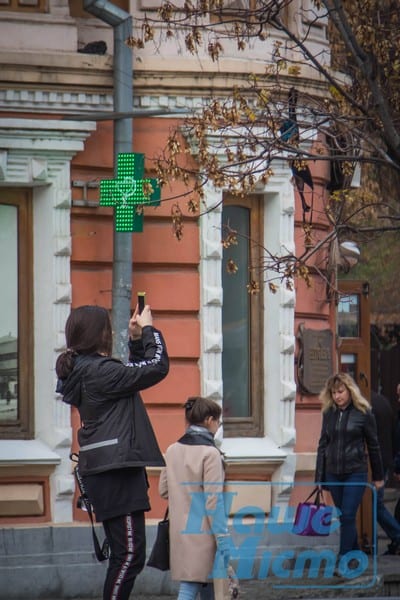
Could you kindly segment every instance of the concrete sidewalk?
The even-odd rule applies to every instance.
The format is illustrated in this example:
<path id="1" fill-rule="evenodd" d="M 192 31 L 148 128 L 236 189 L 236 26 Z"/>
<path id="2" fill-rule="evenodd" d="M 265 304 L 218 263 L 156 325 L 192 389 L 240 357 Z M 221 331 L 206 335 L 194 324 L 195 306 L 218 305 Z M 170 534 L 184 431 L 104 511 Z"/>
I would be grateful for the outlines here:
<path id="1" fill-rule="evenodd" d="M 315 600 L 327 600 L 333 598 L 345 598 L 349 600 L 356 600 L 356 598 L 367 598 L 371 600 L 383 600 L 388 597 L 400 598 L 400 556 L 385 556 L 381 555 L 377 557 L 376 570 L 369 568 L 363 575 L 352 580 L 339 577 L 327 578 L 308 578 L 298 579 L 295 586 L 292 580 L 280 580 L 275 577 L 268 577 L 262 581 L 257 579 L 241 581 L 239 599 L 254 600 L 298 600 L 302 599 Z M 170 595 L 141 593 L 139 584 L 137 592 L 133 591 L 131 595 L 131 600 L 176 600 L 176 593 Z M 65 600 L 61 598 L 54 598 L 48 600 Z M 103 600 L 100 598 L 93 598 L 90 600 Z M 74 600 L 88 600 L 88 598 L 76 599 Z"/>
<path id="2" fill-rule="evenodd" d="M 239 566 L 235 564 L 235 557 L 231 563 L 239 569 L 239 599 L 250 600 L 327 600 L 331 598 L 367 598 L 378 600 L 389 597 L 400 599 L 400 556 L 384 556 L 389 541 L 378 527 L 378 555 L 375 560 L 367 554 L 368 566 L 358 568 L 353 578 L 333 577 L 332 573 L 337 545 L 336 532 L 328 538 L 306 538 L 293 540 L 292 534 L 274 531 L 257 542 L 257 554 L 252 553 L 251 536 L 235 532 L 234 548 L 243 548 Z M 38 535 L 25 550 L 24 560 L 20 560 L 19 554 L 13 554 L 19 546 L 18 529 L 3 533 L 4 549 L 0 571 L 0 600 L 101 600 L 101 592 L 107 566 L 95 560 L 88 528 L 79 529 L 53 530 L 45 532 L 52 542 L 51 549 L 41 543 L 43 538 Z M 170 573 L 146 567 L 138 577 L 131 596 L 131 600 L 176 600 L 178 587 L 177 582 L 171 582 Z M 75 553 L 61 551 L 58 547 L 72 535 L 76 535 Z M 329 578 L 325 572 L 327 562 L 325 554 L 330 552 L 334 554 Z M 148 531 L 148 548 L 152 546 L 155 535 L 155 526 Z M 310 553 L 315 564 L 315 574 L 308 569 Z M 12 564 L 5 579 L 3 567 Z"/>

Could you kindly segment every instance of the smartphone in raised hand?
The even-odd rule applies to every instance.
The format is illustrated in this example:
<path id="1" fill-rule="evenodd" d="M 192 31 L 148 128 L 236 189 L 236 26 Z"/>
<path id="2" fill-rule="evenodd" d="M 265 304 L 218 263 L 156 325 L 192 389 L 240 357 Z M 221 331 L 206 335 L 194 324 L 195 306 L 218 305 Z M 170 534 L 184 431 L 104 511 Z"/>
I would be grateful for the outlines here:
<path id="1" fill-rule="evenodd" d="M 137 296 L 138 310 L 139 314 L 141 314 L 144 308 L 145 304 L 145 299 L 146 293 L 144 292 L 138 292 Z"/>

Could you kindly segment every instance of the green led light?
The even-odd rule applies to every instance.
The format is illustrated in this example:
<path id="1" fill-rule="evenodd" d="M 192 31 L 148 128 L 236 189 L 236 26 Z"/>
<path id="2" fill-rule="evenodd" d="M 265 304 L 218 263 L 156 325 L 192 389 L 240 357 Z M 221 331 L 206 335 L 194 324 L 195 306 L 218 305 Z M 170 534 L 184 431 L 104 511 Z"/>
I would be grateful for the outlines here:
<path id="1" fill-rule="evenodd" d="M 161 191 L 156 179 L 143 179 L 144 169 L 144 154 L 134 153 L 120 153 L 117 158 L 117 179 L 100 181 L 100 206 L 115 206 L 115 231 L 120 232 L 143 232 L 143 221 L 142 206 L 147 205 L 160 205 Z"/>

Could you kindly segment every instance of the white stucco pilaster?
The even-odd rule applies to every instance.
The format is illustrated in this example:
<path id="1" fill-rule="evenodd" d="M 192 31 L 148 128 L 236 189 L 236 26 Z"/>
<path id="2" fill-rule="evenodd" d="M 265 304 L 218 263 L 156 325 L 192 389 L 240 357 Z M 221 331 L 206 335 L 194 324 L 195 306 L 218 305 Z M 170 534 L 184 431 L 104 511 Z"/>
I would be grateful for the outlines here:
<path id="1" fill-rule="evenodd" d="M 286 459 L 272 476 L 272 480 L 290 486 L 294 479 L 296 463 L 294 451 L 295 439 L 295 406 L 296 386 L 294 376 L 295 335 L 294 330 L 295 308 L 295 292 L 286 288 L 284 284 L 279 286 L 277 293 L 271 293 L 268 288 L 268 280 L 271 273 L 265 273 L 264 347 L 264 387 L 265 391 L 264 422 L 266 436 L 274 441 L 277 446 L 286 453 Z M 294 191 L 291 182 L 291 172 L 286 163 L 275 163 L 273 169 L 274 173 L 264 190 L 265 196 L 264 244 L 273 255 L 295 254 L 294 227 Z M 284 501 L 289 488 L 283 487 L 274 487 L 274 502 Z"/>
<path id="2" fill-rule="evenodd" d="M 41 464 L 57 464 L 52 476 L 51 495 L 51 509 L 53 522 L 68 522 L 72 520 L 72 498 L 74 486 L 69 457 L 72 438 L 70 408 L 62 403 L 55 393 L 56 380 L 54 367 L 57 355 L 64 344 L 64 328 L 71 304 L 70 260 L 71 252 L 70 210 L 71 204 L 70 179 L 70 163 L 73 156 L 83 149 L 85 140 L 96 127 L 95 123 L 51 120 L 0 119 L 0 146 L 2 150 L 0 185 L 4 194 L 9 187 L 32 187 L 33 219 L 34 327 L 34 395 L 35 429 L 34 440 L 20 441 L 7 440 L 0 441 L 0 464 L 13 464 L 13 456 L 17 457 L 18 465 Z M 16 444 L 20 450 L 15 453 Z"/>
<path id="3" fill-rule="evenodd" d="M 295 466 L 293 451 L 295 442 L 295 403 L 294 356 L 295 345 L 294 326 L 295 292 L 281 287 L 276 294 L 271 294 L 266 283 L 264 298 L 264 436 L 260 438 L 228 438 L 223 440 L 223 449 L 229 461 L 264 461 L 282 465 L 273 473 L 273 481 L 293 481 Z M 202 394 L 223 401 L 222 362 L 222 256 L 221 231 L 222 192 L 209 186 L 205 194 L 207 208 L 215 207 L 200 218 L 201 244 L 200 276 L 201 280 L 201 331 L 202 349 L 200 363 L 202 378 Z M 264 189 L 257 190 L 264 199 L 264 245 L 274 254 L 286 254 L 294 249 L 294 192 L 290 181 L 292 172 L 283 164 L 274 166 L 274 174 Z"/>
<path id="4" fill-rule="evenodd" d="M 222 259 L 221 228 L 222 200 L 222 193 L 211 186 L 207 186 L 205 197 L 207 208 L 215 207 L 200 218 L 201 229 L 200 252 L 201 256 L 200 265 L 201 291 L 201 338 L 202 348 L 200 360 L 202 395 L 212 398 L 216 401 L 221 402 L 223 397 L 222 374 L 222 291 L 221 265 Z"/>

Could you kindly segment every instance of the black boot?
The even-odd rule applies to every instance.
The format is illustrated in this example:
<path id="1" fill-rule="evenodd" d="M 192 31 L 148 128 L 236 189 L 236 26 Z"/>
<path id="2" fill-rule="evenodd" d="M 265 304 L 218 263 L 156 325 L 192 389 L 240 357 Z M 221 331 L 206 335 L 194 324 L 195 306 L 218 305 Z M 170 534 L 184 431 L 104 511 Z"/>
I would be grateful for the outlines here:
<path id="1" fill-rule="evenodd" d="M 388 548 L 386 552 L 384 552 L 384 555 L 400 555 L 400 542 L 396 541 L 397 542 L 392 541 L 388 546 Z"/>

